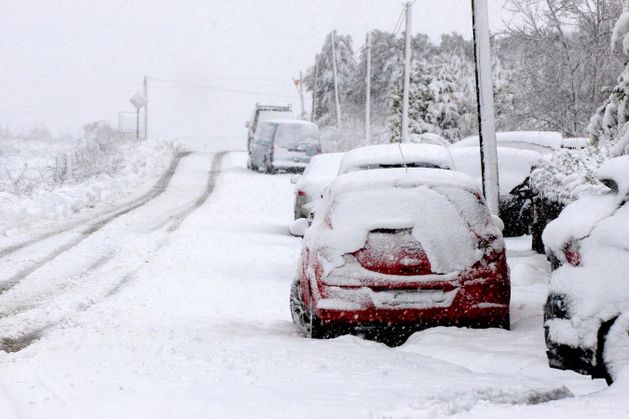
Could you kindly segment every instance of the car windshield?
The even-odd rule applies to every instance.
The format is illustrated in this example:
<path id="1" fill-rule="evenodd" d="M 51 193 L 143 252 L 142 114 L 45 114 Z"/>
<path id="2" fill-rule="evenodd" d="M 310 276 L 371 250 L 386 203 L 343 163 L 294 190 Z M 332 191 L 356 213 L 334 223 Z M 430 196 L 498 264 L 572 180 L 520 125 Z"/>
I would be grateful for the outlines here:
<path id="1" fill-rule="evenodd" d="M 319 134 L 317 126 L 313 124 L 282 124 L 278 126 L 278 130 L 275 137 L 275 144 L 282 148 L 289 149 L 302 144 L 314 145 L 319 143 Z"/>

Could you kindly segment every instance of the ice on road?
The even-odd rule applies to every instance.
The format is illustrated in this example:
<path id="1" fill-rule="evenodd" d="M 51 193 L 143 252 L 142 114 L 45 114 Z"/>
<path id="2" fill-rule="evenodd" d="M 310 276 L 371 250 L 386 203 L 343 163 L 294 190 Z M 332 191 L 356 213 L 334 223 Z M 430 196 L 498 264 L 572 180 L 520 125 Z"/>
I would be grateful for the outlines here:
<path id="1" fill-rule="evenodd" d="M 0 418 L 77 417 L 187 418 L 192 417 L 438 417 L 452 415 L 476 417 L 576 417 L 617 417 L 629 414 L 629 401 L 625 392 L 571 372 L 548 369 L 541 322 L 549 270 L 544 257 L 529 252 L 526 238 L 508 240 L 513 286 L 512 331 L 435 328 L 416 333 L 403 345 L 396 348 L 350 336 L 324 341 L 303 339 L 292 325 L 288 305 L 289 288 L 296 269 L 300 240 L 287 234 L 292 218 L 292 188 L 288 175 L 268 176 L 245 170 L 245 153 L 218 155 L 194 153 L 183 160 L 165 192 L 145 205 L 125 214 L 29 274 L 0 295 L 0 339 L 16 342 L 30 336 L 17 352 L 0 352 Z M 30 257 L 13 255 L 11 260 L 0 259 L 2 267 L 17 273 Z M 33 255 L 44 254 L 55 244 L 52 236 Z"/>

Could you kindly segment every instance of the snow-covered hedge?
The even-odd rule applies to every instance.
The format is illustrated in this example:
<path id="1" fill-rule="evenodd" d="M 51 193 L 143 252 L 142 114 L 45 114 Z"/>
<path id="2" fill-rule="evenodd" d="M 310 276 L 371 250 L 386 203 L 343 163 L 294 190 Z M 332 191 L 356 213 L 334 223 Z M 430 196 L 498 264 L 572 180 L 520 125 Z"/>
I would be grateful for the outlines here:
<path id="1" fill-rule="evenodd" d="M 0 138 L 0 236 L 19 232 L 42 223 L 65 219 L 73 214 L 94 206 L 111 204 L 131 194 L 151 177 L 158 175 L 168 166 L 173 154 L 173 144 L 153 141 L 137 142 L 101 123 L 87 125 L 78 144 L 72 147 L 70 141 L 43 141 Z"/>
<path id="2" fill-rule="evenodd" d="M 584 194 L 596 194 L 606 189 L 597 179 L 595 170 L 604 162 L 604 157 L 599 150 L 593 147 L 588 147 L 580 150 L 568 149 L 562 149 L 555 151 L 549 160 L 542 160 L 535 169 L 531 171 L 530 179 L 532 187 L 542 199 L 566 205 L 574 201 Z"/>

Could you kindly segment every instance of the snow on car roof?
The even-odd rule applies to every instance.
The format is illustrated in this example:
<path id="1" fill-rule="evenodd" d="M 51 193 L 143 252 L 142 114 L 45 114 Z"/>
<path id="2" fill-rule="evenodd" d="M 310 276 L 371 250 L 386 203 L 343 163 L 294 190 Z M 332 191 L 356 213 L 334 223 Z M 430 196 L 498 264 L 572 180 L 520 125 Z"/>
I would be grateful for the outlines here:
<path id="1" fill-rule="evenodd" d="M 342 160 L 345 153 L 324 153 L 312 157 L 307 167 L 295 186 L 296 191 L 301 190 L 305 192 L 308 196 L 315 197 L 320 195 L 322 190 L 328 184 L 336 177 Z"/>
<path id="2" fill-rule="evenodd" d="M 384 144 L 368 146 L 354 149 L 346 153 L 339 170 L 339 174 L 350 172 L 372 165 L 402 165 L 403 162 L 410 165 L 419 163 L 423 163 L 437 167 L 454 169 L 454 163 L 450 154 L 447 148 L 441 146 L 429 144 L 408 144 Z M 400 146 L 402 150 L 400 154 Z"/>
<path id="3" fill-rule="evenodd" d="M 522 183 L 529 175 L 533 167 L 542 157 L 541 153 L 531 150 L 516 149 L 499 147 L 497 151 L 499 167 L 499 177 L 500 195 L 508 195 L 514 188 Z M 462 147 L 449 150 L 454 160 L 457 170 L 465 173 L 475 179 L 480 183 L 481 178 L 480 152 L 479 147 Z"/>
<path id="4" fill-rule="evenodd" d="M 618 186 L 618 193 L 623 196 L 629 194 L 629 155 L 611 159 L 605 162 L 598 170 L 597 174 L 599 179 L 603 180 L 608 179 L 613 180 Z"/>
<path id="5" fill-rule="evenodd" d="M 278 118 L 276 119 L 269 119 L 264 121 L 264 123 L 282 124 L 301 125 L 312 125 L 317 126 L 317 124 L 313 123 L 313 122 L 295 119 L 282 119 Z"/>
<path id="6" fill-rule="evenodd" d="M 393 168 L 389 169 L 376 169 L 365 171 L 358 171 L 346 173 L 338 176 L 331 184 L 330 188 L 333 194 L 362 189 L 384 188 L 388 187 L 411 188 L 426 185 L 442 185 L 457 186 L 478 191 L 478 183 L 472 178 L 464 173 L 455 171 L 432 168 L 410 168 L 407 170 L 403 168 Z"/>
<path id="7" fill-rule="evenodd" d="M 555 149 L 561 148 L 563 141 L 562 133 L 549 131 L 511 131 L 507 132 L 500 132 L 496 133 L 497 145 L 507 147 L 516 143 L 525 143 Z M 452 145 L 452 147 L 470 147 L 479 146 L 479 136 L 476 135 L 465 138 L 458 142 Z"/>

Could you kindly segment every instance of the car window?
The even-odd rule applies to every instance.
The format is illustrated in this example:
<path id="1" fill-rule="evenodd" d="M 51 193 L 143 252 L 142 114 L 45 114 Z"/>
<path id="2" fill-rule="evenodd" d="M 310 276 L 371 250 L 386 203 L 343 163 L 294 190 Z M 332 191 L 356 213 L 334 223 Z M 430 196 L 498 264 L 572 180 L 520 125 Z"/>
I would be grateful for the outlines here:
<path id="1" fill-rule="evenodd" d="M 285 148 L 290 148 L 300 144 L 318 144 L 319 140 L 319 133 L 316 125 L 306 124 L 284 124 L 279 126 L 275 136 L 275 144 L 280 147 Z"/>

